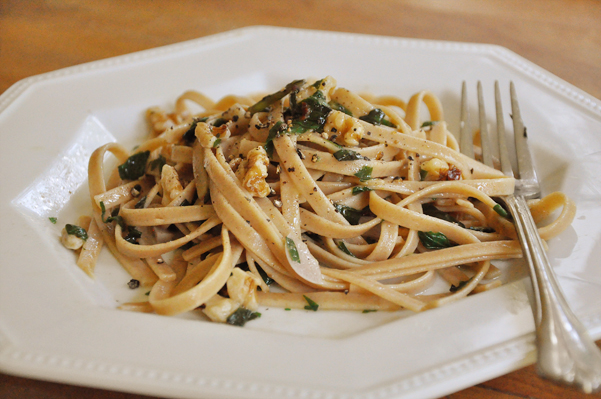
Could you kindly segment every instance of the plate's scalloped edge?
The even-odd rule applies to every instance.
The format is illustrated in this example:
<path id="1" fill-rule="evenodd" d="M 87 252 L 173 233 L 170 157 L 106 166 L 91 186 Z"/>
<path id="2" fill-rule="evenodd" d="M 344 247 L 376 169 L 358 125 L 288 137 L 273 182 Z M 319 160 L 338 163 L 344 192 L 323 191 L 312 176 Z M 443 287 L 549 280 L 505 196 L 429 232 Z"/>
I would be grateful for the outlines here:
<path id="1" fill-rule="evenodd" d="M 24 351 L 10 345 L 0 351 L 0 370 L 7 365 L 13 365 L 11 369 L 5 368 L 4 372 L 17 374 L 20 369 L 31 370 L 41 368 L 51 370 L 47 378 L 77 384 L 77 376 L 84 374 L 93 374 L 93 385 L 99 388 L 114 389 L 158 395 L 166 395 L 173 396 L 173 386 L 177 386 L 183 397 L 192 397 L 199 393 L 230 397 L 260 398 L 315 399 L 352 399 L 395 398 L 401 395 L 407 395 L 431 388 L 434 383 L 446 383 L 444 391 L 430 393 L 436 395 L 447 393 L 449 384 L 457 391 L 466 387 L 457 380 L 463 380 L 471 373 L 481 373 L 482 369 L 504 362 L 506 372 L 531 364 L 535 347 L 533 334 L 528 334 L 423 372 L 419 372 L 401 379 L 367 388 L 358 392 L 342 392 L 334 389 L 302 388 L 279 384 L 206 376 L 200 376 L 147 367 L 115 363 L 111 361 L 95 360 L 31 351 Z M 473 385 L 475 381 L 471 380 L 468 385 Z"/>
<path id="2" fill-rule="evenodd" d="M 416 48 L 443 51 L 457 51 L 472 53 L 488 54 L 501 60 L 552 90 L 564 96 L 579 105 L 601 116 L 601 102 L 587 93 L 504 47 L 490 44 L 419 39 L 341 32 L 323 31 L 267 26 L 251 26 L 177 43 L 73 66 L 26 78 L 16 83 L 0 95 L 0 113 L 4 111 L 11 103 L 29 87 L 39 82 L 100 69 L 123 65 L 212 44 L 216 44 L 234 38 L 241 38 L 247 35 L 266 33 L 271 35 L 275 32 L 282 35 L 295 36 L 314 36 L 321 37 L 326 36 L 332 40 L 407 48 Z"/>

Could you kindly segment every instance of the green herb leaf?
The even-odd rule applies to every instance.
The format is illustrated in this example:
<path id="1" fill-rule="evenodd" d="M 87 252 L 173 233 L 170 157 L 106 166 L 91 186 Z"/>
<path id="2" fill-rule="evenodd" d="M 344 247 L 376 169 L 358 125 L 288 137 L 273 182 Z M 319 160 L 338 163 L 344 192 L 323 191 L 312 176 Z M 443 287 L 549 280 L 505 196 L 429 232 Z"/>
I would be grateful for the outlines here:
<path id="1" fill-rule="evenodd" d="M 213 143 L 213 148 L 217 148 L 221 142 L 221 138 L 217 137 Z"/>
<path id="2" fill-rule="evenodd" d="M 356 257 L 346 246 L 344 242 L 345 241 L 340 240 L 339 242 L 338 240 L 337 246 L 341 251 L 348 255 L 356 258 Z"/>
<path id="3" fill-rule="evenodd" d="M 364 192 L 371 191 L 373 190 L 369 187 L 365 186 L 354 186 L 352 189 L 352 195 L 357 195 Z"/>
<path id="4" fill-rule="evenodd" d="M 373 170 L 373 167 L 365 165 L 356 173 L 353 175 L 360 179 L 360 181 L 366 181 L 372 179 L 371 175 Z"/>
<path id="5" fill-rule="evenodd" d="M 362 216 L 362 211 L 345 205 L 339 204 L 334 204 L 335 209 L 352 225 L 357 225 L 361 216 Z"/>
<path id="6" fill-rule="evenodd" d="M 317 303 L 305 295 L 303 295 L 303 298 L 307 301 L 308 305 L 307 304 L 304 308 L 308 310 L 310 310 L 317 311 L 319 306 Z"/>
<path id="7" fill-rule="evenodd" d="M 428 249 L 435 250 L 451 247 L 457 245 L 447 238 L 443 233 L 430 231 L 426 232 L 419 231 L 418 236 L 423 245 Z"/>
<path id="8" fill-rule="evenodd" d="M 277 121 L 275 125 L 270 128 L 266 142 L 264 145 L 268 157 L 272 158 L 274 149 L 273 139 L 277 137 L 281 134 L 287 129 L 287 125 L 281 121 Z"/>
<path id="9" fill-rule="evenodd" d="M 49 220 L 52 224 L 56 224 L 58 219 L 56 218 L 58 217 L 50 217 L 48 218 Z"/>
<path id="10" fill-rule="evenodd" d="M 369 159 L 365 157 L 352 150 L 348 149 L 342 149 L 333 153 L 333 156 L 339 161 L 344 161 L 363 160 L 367 160 Z"/>
<path id="11" fill-rule="evenodd" d="M 247 322 L 260 317 L 261 313 L 252 311 L 244 307 L 240 307 L 227 318 L 226 322 L 231 325 L 240 326 L 244 326 Z"/>
<path id="12" fill-rule="evenodd" d="M 489 227 L 476 226 L 472 226 L 468 228 L 470 230 L 482 232 L 487 233 L 492 233 L 496 231 L 493 228 Z"/>
<path id="13" fill-rule="evenodd" d="M 144 207 L 145 202 L 147 198 L 147 196 L 143 196 L 135 205 L 135 209 L 140 209 Z"/>
<path id="14" fill-rule="evenodd" d="M 420 168 L 420 181 L 424 181 L 426 178 L 428 174 L 428 171 L 424 170 Z"/>
<path id="15" fill-rule="evenodd" d="M 208 119 L 208 117 L 204 117 L 202 118 L 195 118 L 192 123 L 190 127 L 186 132 L 183 137 L 183 140 L 187 142 L 188 143 L 193 143 L 196 137 L 195 134 L 196 127 L 199 122 L 206 122 Z"/>
<path id="16" fill-rule="evenodd" d="M 263 97 L 260 101 L 248 108 L 248 111 L 252 114 L 259 112 L 265 111 L 270 105 L 280 100 L 291 92 L 299 90 L 305 83 L 305 80 L 296 80 L 286 85 L 284 89 L 275 93 Z"/>
<path id="17" fill-rule="evenodd" d="M 463 228 L 465 228 L 464 224 L 460 222 L 448 213 L 441 211 L 432 204 L 428 203 L 429 204 L 423 204 L 423 213 L 430 216 L 452 223 L 456 224 Z"/>
<path id="18" fill-rule="evenodd" d="M 300 134 L 310 130 L 317 132 L 322 132 L 326 121 L 331 109 L 325 101 L 325 96 L 321 91 L 317 90 L 314 94 L 291 107 L 293 117 L 291 129 L 292 133 Z"/>
<path id="19" fill-rule="evenodd" d="M 88 239 L 88 235 L 86 231 L 86 230 L 79 226 L 70 224 L 66 224 L 65 228 L 67 233 L 70 235 L 73 235 L 85 241 L 86 240 Z"/>
<path id="20" fill-rule="evenodd" d="M 161 155 L 160 154 L 157 158 L 150 162 L 149 166 L 151 170 L 153 170 L 157 169 L 159 173 L 161 172 L 163 167 L 167 162 L 165 157 Z"/>
<path id="21" fill-rule="evenodd" d="M 496 204 L 493 208 L 493 210 L 501 216 L 501 217 L 508 218 L 508 214 L 504 208 L 499 204 Z"/>
<path id="22" fill-rule="evenodd" d="M 126 227 L 125 223 L 122 217 L 117 215 L 115 216 L 111 215 L 110 217 L 105 218 L 105 214 L 106 210 L 103 201 L 100 201 L 101 214 L 101 218 L 104 223 L 110 223 L 114 221 L 120 225 L 122 229 L 125 229 Z M 114 212 L 118 213 L 118 209 L 115 209 Z"/>
<path id="23" fill-rule="evenodd" d="M 265 284 L 269 286 L 275 282 L 275 280 L 274 280 L 268 276 L 266 272 L 259 266 L 257 265 L 256 267 L 259 274 L 265 283 Z"/>
<path id="24" fill-rule="evenodd" d="M 438 121 L 427 121 L 423 122 L 420 128 L 431 127 L 440 122 Z"/>
<path id="25" fill-rule="evenodd" d="M 362 311 L 362 313 L 366 313 L 377 312 L 377 310 L 375 309 L 366 309 Z"/>
<path id="26" fill-rule="evenodd" d="M 455 292 L 459 290 L 469 283 L 472 279 L 471 277 L 470 279 L 465 281 L 461 281 L 458 286 L 452 285 L 451 286 L 449 290 L 449 291 L 454 293 Z"/>
<path id="27" fill-rule="evenodd" d="M 126 180 L 135 180 L 139 178 L 145 174 L 146 163 L 150 154 L 150 151 L 146 151 L 137 153 L 129 157 L 122 165 L 118 166 L 119 175 L 121 179 Z"/>
<path id="28" fill-rule="evenodd" d="M 296 246 L 294 242 L 291 238 L 287 237 L 286 238 L 286 246 L 291 260 L 295 262 L 300 263 L 300 257 Z"/>
<path id="29" fill-rule="evenodd" d="M 223 118 L 218 118 L 212 123 L 214 127 L 219 127 L 227 123 L 229 121 Z"/>
<path id="30" fill-rule="evenodd" d="M 142 232 L 137 229 L 137 228 L 132 226 L 128 226 L 127 229 L 128 233 L 126 237 L 124 237 L 124 240 L 130 243 L 135 244 L 139 244 L 137 240 L 142 236 Z"/>
<path id="31" fill-rule="evenodd" d="M 380 108 L 375 108 L 365 115 L 358 118 L 374 125 L 383 125 L 396 128 L 396 126 L 389 121 L 384 119 L 386 115 Z"/>
<path id="32" fill-rule="evenodd" d="M 347 108 L 345 107 L 341 104 L 333 100 L 331 100 L 328 104 L 332 110 L 336 110 L 344 113 L 352 117 L 353 116 L 351 111 Z"/>

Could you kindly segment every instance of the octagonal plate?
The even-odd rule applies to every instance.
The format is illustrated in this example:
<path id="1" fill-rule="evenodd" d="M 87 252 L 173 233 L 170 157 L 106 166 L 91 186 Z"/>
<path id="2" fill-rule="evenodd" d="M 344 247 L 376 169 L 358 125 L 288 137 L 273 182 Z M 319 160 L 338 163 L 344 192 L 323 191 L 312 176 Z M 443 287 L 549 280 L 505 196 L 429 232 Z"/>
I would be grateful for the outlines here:
<path id="1" fill-rule="evenodd" d="M 503 287 L 419 314 L 379 312 L 374 313 L 261 309 L 263 316 L 241 328 L 205 322 L 194 317 L 166 317 L 117 311 L 115 306 L 135 295 L 125 286 L 128 278 L 107 251 L 101 256 L 96 280 L 90 280 L 76 267 L 73 255 L 58 243 L 61 226 L 88 212 L 86 180 L 87 158 L 96 147 L 114 139 L 131 148 L 144 137 L 143 110 L 152 105 L 169 106 L 184 90 L 195 89 L 217 99 L 224 95 L 274 91 L 295 78 L 332 76 L 350 90 L 408 97 L 419 90 L 429 89 L 441 98 L 451 130 L 457 131 L 460 81 L 483 81 L 488 103 L 492 104 L 492 82 L 498 79 L 505 88 L 512 79 L 516 84 L 544 191 L 563 190 L 578 203 L 578 213 L 572 227 L 550 243 L 552 261 L 570 304 L 595 338 L 601 337 L 601 269 L 596 266 L 601 255 L 601 186 L 595 172 L 601 162 L 601 107 L 600 102 L 508 50 L 494 46 L 264 27 L 253 27 L 38 75 L 17 83 L 0 97 L 0 174 L 0 369 L 7 373 L 97 387 L 171 397 L 192 398 L 357 398 L 438 397 L 524 366 L 534 361 L 533 326 L 528 300 L 528 280 L 517 273 Z M 55 226 L 48 217 L 59 217 Z"/>

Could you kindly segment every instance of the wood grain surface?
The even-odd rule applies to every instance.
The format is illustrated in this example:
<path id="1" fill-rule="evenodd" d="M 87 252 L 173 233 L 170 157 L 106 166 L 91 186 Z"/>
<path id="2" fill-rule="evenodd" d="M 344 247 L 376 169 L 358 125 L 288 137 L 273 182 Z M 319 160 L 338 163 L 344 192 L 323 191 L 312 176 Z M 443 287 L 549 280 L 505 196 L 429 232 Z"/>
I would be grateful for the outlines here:
<path id="1" fill-rule="evenodd" d="M 119 1 L 50 0 L 0 0 L 0 94 L 23 78 L 61 68 L 200 37 L 250 25 L 269 25 L 393 36 L 496 44 L 506 47 L 597 98 L 601 98 L 601 2 L 597 0 L 446 0 L 381 1 L 343 0 L 252 1 L 132 0 Z M 497 399 L 535 398 L 546 399 L 601 397 L 601 394 L 587 395 L 542 380 L 536 374 L 534 365 L 447 396 L 452 399 L 490 398 Z M 141 399 L 145 396 L 39 381 L 0 373 L 0 399 L 46 398 L 51 399 L 75 398 L 84 399 Z"/>

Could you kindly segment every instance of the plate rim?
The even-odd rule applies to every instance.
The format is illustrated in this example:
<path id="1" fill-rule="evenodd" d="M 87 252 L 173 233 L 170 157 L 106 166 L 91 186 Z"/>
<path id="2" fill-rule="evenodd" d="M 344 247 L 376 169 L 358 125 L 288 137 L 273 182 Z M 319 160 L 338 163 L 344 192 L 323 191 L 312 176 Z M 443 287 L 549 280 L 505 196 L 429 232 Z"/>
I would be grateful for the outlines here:
<path id="1" fill-rule="evenodd" d="M 68 67 L 22 79 L 11 86 L 0 97 L 0 115 L 5 111 L 29 88 L 45 81 L 111 68 L 159 58 L 167 54 L 177 54 L 188 49 L 207 46 L 212 43 L 221 44 L 226 40 L 245 37 L 249 35 L 278 32 L 288 35 L 324 35 L 354 40 L 381 41 L 387 43 L 396 43 L 400 48 L 407 47 L 435 48 L 469 52 L 490 54 L 571 101 L 594 115 L 601 116 L 601 104 L 593 97 L 504 47 L 488 44 L 456 42 L 425 39 L 415 39 L 364 34 L 262 26 L 251 26 L 177 43 Z M 21 375 L 39 379 L 47 379 L 30 371 L 37 367 L 46 370 L 50 368 L 53 372 L 44 374 L 48 379 L 79 385 L 77 378 L 72 375 L 73 362 L 61 355 L 30 352 L 21 350 L 6 336 L 0 327 L 0 370 L 9 374 Z M 300 397 L 307 393 L 316 397 L 346 397 L 349 393 L 335 393 L 309 389 L 303 392 L 295 389 L 270 385 L 274 390 L 266 393 L 266 387 L 253 384 L 242 387 L 227 381 L 216 391 L 209 394 L 228 396 L 234 394 L 239 394 L 248 388 L 254 388 L 257 394 L 282 394 L 288 397 Z M 505 367 L 505 373 L 533 362 L 534 340 L 534 332 L 499 346 L 496 350 L 507 351 L 507 359 L 513 358 L 512 364 Z M 384 397 L 401 394 L 410 394 L 417 389 L 423 389 L 418 386 L 419 376 L 412 375 L 404 378 L 399 378 L 387 386 L 383 384 L 372 390 L 366 390 L 356 397 L 369 397 L 378 393 Z M 87 374 L 91 376 L 99 372 L 105 372 L 104 378 L 86 382 L 85 386 L 94 386 L 106 389 L 115 389 L 114 371 L 101 365 L 99 369 L 91 369 Z M 153 377 L 143 380 L 155 383 L 146 390 L 139 387 L 126 386 L 129 382 L 123 381 L 117 389 L 129 392 L 156 394 L 160 384 Z M 458 379 L 452 389 L 461 389 L 490 378 L 494 373 L 477 380 L 471 379 L 467 384 L 463 379 Z M 481 365 L 486 366 L 486 355 L 471 352 L 456 360 L 460 363 L 466 358 L 472 358 L 477 355 L 482 356 Z M 449 384 L 442 388 L 430 389 L 430 393 L 436 395 L 448 392 Z M 166 379 L 164 389 L 168 389 L 175 380 Z M 194 397 L 198 394 L 191 390 L 190 396 L 184 391 L 182 397 Z M 11 366 L 22 367 L 16 373 L 11 372 Z M 600 315 L 590 322 L 601 321 Z M 164 391 L 163 395 L 173 395 L 173 392 Z M 511 352 L 514 347 L 522 348 L 516 352 Z M 453 380 L 449 377 L 445 377 L 447 383 Z"/>

